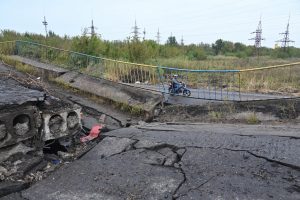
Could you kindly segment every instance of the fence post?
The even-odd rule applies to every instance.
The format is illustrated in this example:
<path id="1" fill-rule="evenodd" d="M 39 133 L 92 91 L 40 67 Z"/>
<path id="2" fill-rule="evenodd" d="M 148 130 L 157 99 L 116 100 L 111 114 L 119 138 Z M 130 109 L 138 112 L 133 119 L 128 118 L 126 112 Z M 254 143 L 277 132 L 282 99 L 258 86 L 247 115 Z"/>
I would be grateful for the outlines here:
<path id="1" fill-rule="evenodd" d="M 15 55 L 19 55 L 19 41 L 16 41 L 15 44 L 15 53 L 14 51 Z"/>
<path id="2" fill-rule="evenodd" d="M 160 68 L 161 67 L 157 66 L 157 72 L 159 79 L 160 84 L 159 83 L 159 91 L 161 91 L 160 86 L 161 83 L 162 84 L 163 92 L 164 95 L 165 93 L 165 89 L 164 84 L 162 80 L 162 78 L 160 74 Z"/>
<path id="3" fill-rule="evenodd" d="M 239 86 L 239 99 L 241 102 L 241 77 L 240 72 L 238 72 Z"/>

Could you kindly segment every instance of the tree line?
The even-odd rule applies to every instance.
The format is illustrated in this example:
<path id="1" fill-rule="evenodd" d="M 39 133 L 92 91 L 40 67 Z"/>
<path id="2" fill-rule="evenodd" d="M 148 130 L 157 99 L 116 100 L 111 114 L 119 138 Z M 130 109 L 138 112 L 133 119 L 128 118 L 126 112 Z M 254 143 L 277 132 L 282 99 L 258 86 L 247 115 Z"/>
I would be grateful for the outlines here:
<path id="1" fill-rule="evenodd" d="M 223 55 L 224 56 L 232 56 L 240 58 L 244 58 L 256 56 L 257 52 L 254 46 L 244 44 L 237 42 L 236 43 L 219 39 L 214 44 L 204 44 L 206 43 L 184 45 L 178 43 L 175 36 L 170 36 L 164 44 L 159 44 L 153 40 L 145 40 L 141 41 L 137 39 L 132 39 L 128 38 L 124 40 L 118 40 L 112 41 L 104 40 L 97 36 L 90 36 L 86 35 L 71 37 L 66 35 L 62 37 L 56 34 L 52 31 L 49 31 L 47 38 L 41 34 L 29 33 L 20 33 L 10 30 L 1 30 L 0 35 L 0 41 L 23 40 L 36 42 L 48 45 L 96 56 L 104 57 L 132 62 L 145 63 L 153 62 L 153 60 L 163 58 L 179 58 L 189 60 L 204 60 L 211 56 Z M 267 56 L 275 58 L 288 58 L 293 57 L 300 58 L 300 48 L 290 47 L 287 49 L 278 48 L 274 49 L 273 48 L 261 47 L 259 52 L 260 56 Z"/>

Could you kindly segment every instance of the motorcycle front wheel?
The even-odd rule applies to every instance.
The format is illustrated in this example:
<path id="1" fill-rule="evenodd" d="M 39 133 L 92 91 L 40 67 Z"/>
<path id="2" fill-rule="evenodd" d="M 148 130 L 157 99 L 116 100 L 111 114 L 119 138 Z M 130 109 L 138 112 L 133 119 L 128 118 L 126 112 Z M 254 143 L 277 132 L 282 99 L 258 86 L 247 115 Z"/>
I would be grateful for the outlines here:
<path id="1" fill-rule="evenodd" d="M 185 90 L 183 93 L 183 95 L 188 96 L 190 96 L 191 95 L 191 91 L 189 90 Z"/>

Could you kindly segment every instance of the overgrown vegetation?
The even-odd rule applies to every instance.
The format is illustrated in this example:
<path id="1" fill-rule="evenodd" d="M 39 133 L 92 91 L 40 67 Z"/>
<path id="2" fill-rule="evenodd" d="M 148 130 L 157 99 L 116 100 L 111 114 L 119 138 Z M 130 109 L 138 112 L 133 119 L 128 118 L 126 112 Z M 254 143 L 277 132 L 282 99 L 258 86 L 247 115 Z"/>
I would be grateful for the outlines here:
<path id="1" fill-rule="evenodd" d="M 103 40 L 99 37 L 90 37 L 86 35 L 73 37 L 66 36 L 62 37 L 57 35 L 53 32 L 49 30 L 49 35 L 46 39 L 43 35 L 30 33 L 19 33 L 9 30 L 2 30 L 0 34 L 0 41 L 22 40 L 31 41 L 83 53 L 96 56 L 101 56 L 109 58 L 133 62 L 153 64 L 164 64 L 179 67 L 187 67 L 194 66 L 194 68 L 199 67 L 222 67 L 226 66 L 235 67 L 237 66 L 242 67 L 253 65 L 256 60 L 251 58 L 257 54 L 253 46 L 248 46 L 238 42 L 236 43 L 219 39 L 214 44 L 203 44 L 205 43 L 184 45 L 185 44 L 178 44 L 174 36 L 170 36 L 164 44 L 158 44 L 152 40 L 146 40 L 142 41 L 130 39 L 128 38 L 122 41 L 111 41 Z M 263 47 L 260 52 L 261 58 L 261 62 L 259 63 L 263 65 L 267 58 L 300 58 L 300 49 L 298 48 L 291 47 L 285 51 L 279 48 L 275 49 Z M 256 61 L 254 65 L 258 64 Z"/>
<path id="2" fill-rule="evenodd" d="M 174 36 L 169 37 L 165 44 L 158 44 L 152 40 L 127 39 L 122 41 L 107 41 L 95 36 L 91 37 L 86 35 L 73 37 L 65 36 L 61 37 L 50 31 L 47 39 L 42 35 L 28 33 L 22 34 L 8 30 L 2 30 L 0 34 L 0 41 L 22 40 L 35 42 L 73 51 L 95 56 L 132 62 L 149 64 L 157 66 L 166 66 L 178 68 L 199 69 L 241 69 L 274 65 L 300 61 L 300 48 L 289 47 L 286 52 L 283 49 L 261 48 L 261 56 L 257 59 L 255 50 L 253 46 L 247 46 L 241 43 L 235 43 L 219 39 L 213 44 L 189 44 L 191 45 L 178 44 Z M 118 82 L 129 83 L 137 83 L 135 82 L 157 84 L 158 79 L 157 75 L 158 71 L 149 67 L 143 68 L 136 65 L 125 63 L 116 63 L 109 60 L 87 57 L 74 53 L 70 54 L 51 49 L 46 50 L 32 45 L 24 50 L 20 49 L 18 53 L 24 56 L 58 65 L 62 67 L 71 68 L 90 75 Z M 240 74 L 241 79 L 231 74 L 218 74 L 200 73 L 181 74 L 186 77 L 188 86 L 192 88 L 203 87 L 220 87 L 229 88 L 233 90 L 238 90 L 238 85 L 242 91 L 278 92 L 299 94 L 300 86 L 300 67 L 293 67 L 243 73 Z M 4 48 L 0 48 L 0 54 L 11 54 L 14 50 L 9 44 Z M 166 70 L 159 70 L 159 76 L 174 73 Z"/>
<path id="3" fill-rule="evenodd" d="M 19 71 L 25 73 L 35 76 L 39 74 L 38 73 L 37 70 L 33 67 L 29 65 L 22 63 L 16 60 L 12 59 L 7 56 L 3 55 L 0 54 L 0 60 L 4 62 L 4 63 L 14 67 Z"/>

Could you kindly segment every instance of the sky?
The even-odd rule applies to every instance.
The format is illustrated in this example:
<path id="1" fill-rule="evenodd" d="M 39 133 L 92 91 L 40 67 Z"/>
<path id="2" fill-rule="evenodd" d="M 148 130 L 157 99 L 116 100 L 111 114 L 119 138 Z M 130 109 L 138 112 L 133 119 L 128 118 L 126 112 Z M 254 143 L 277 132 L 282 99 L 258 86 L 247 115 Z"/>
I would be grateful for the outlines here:
<path id="1" fill-rule="evenodd" d="M 62 36 L 66 35 L 71 36 L 81 35 L 84 28 L 90 26 L 92 18 L 98 32 L 104 40 L 123 40 L 130 36 L 134 25 L 135 19 L 142 34 L 145 27 L 146 33 L 146 39 L 151 39 L 156 40 L 158 28 L 161 36 L 161 43 L 164 43 L 170 35 L 175 36 L 179 43 L 182 37 L 185 44 L 193 43 L 198 44 L 202 42 L 211 44 L 220 39 L 247 44 L 254 44 L 254 40 L 248 40 L 253 37 L 250 33 L 256 30 L 259 21 L 261 16 L 264 42 L 263 40 L 261 46 L 274 47 L 276 40 L 282 39 L 283 36 L 279 34 L 285 31 L 288 20 L 290 15 L 290 39 L 294 40 L 293 46 L 300 47 L 300 0 L 28 0 L 24 1 L 20 0 L 0 0 L 0 30 L 9 29 L 24 33 L 28 32 L 42 34 L 46 34 L 42 22 L 45 15 L 48 23 L 48 29 Z"/>

